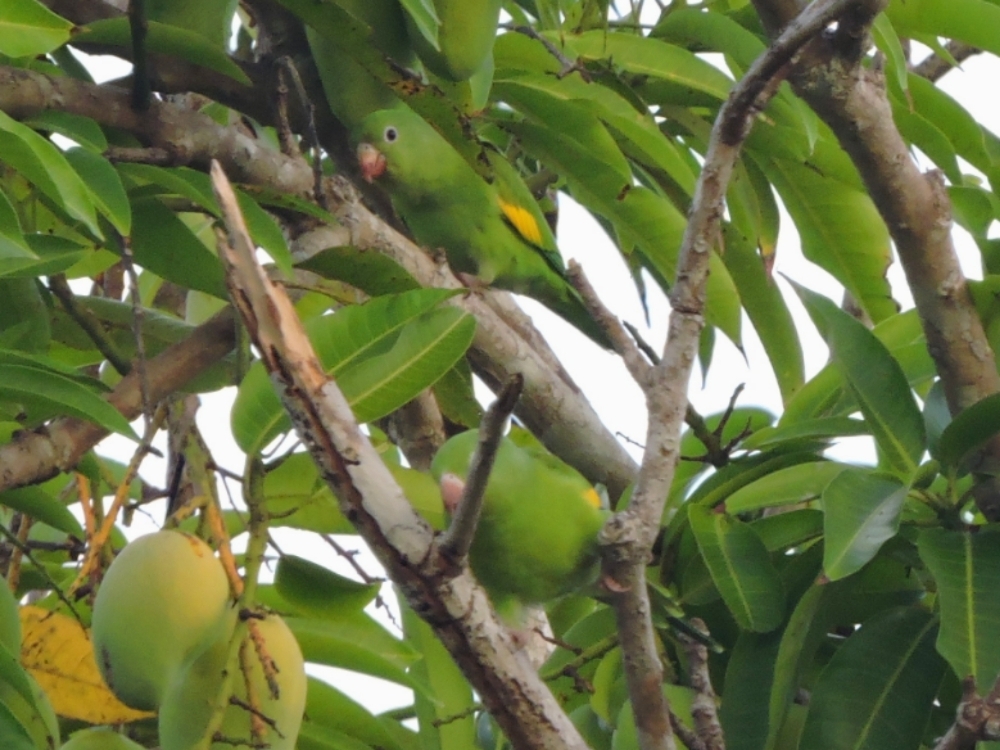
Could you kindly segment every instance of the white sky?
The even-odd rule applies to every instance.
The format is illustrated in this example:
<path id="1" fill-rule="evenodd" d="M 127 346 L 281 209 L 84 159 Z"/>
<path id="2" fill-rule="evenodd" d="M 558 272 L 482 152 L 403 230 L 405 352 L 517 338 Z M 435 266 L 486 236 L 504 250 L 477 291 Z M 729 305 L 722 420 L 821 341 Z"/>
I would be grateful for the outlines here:
<path id="1" fill-rule="evenodd" d="M 609 429 L 639 443 L 644 439 L 646 412 L 642 396 L 617 358 L 599 348 L 533 300 L 525 299 L 523 303 Z M 652 327 L 648 330 L 630 277 L 616 249 L 593 218 L 564 195 L 560 198 L 559 242 L 565 257 L 579 260 L 602 299 L 620 316 L 637 325 L 656 350 L 662 350 L 668 312 L 666 300 L 653 283 L 646 284 Z M 780 414 L 781 402 L 776 383 L 752 326 L 744 319 L 743 334 L 746 359 L 720 334 L 707 382 L 702 388 L 700 371 L 695 371 L 689 396 L 697 409 L 705 415 L 723 410 L 736 386 L 747 384 L 738 404 L 762 406 Z M 842 289 L 828 274 L 802 258 L 793 224 L 787 215 L 783 215 L 774 272 L 802 332 L 807 378 L 815 374 L 827 361 L 827 351 L 781 274 L 839 301 Z M 995 97 L 983 96 L 1000 77 L 1000 60 L 982 54 L 946 76 L 941 86 L 984 124 L 1000 134 L 1000 112 Z M 216 459 L 221 465 L 241 475 L 244 458 L 227 430 L 234 388 L 205 396 L 198 420 Z M 387 682 L 337 670 L 325 670 L 326 678 L 375 711 L 410 703 L 409 691 Z M 279 529 L 275 536 L 284 549 L 296 551 L 351 577 L 349 566 L 324 543 L 309 536 Z M 970 277 L 981 278 L 977 248 L 962 230 L 955 232 L 964 269 Z M 870 462 L 871 447 L 865 438 L 848 441 L 834 450 L 838 458 Z M 100 453 L 127 461 L 134 447 L 131 442 L 114 435 L 102 443 Z M 895 297 L 907 308 L 913 304 L 897 263 L 889 271 Z M 146 462 L 143 472 L 156 487 L 164 485 L 164 462 L 151 459 Z M 130 535 L 154 530 L 152 520 L 138 516 Z M 121 75 L 129 67 L 116 60 L 112 68 L 101 68 L 105 78 Z M 359 558 L 364 568 L 377 575 L 381 571 L 367 551 Z M 360 546 L 354 538 L 344 538 L 339 541 L 350 549 Z M 152 506 L 157 523 L 162 520 L 162 506 Z M 629 446 L 638 461 L 639 449 Z"/>

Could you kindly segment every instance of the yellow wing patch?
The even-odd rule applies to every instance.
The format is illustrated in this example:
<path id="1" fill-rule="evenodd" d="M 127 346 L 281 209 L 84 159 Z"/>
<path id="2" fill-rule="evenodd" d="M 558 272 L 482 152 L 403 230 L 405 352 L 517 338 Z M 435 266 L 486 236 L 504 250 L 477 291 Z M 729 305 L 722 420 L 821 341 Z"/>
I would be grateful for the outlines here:
<path id="1" fill-rule="evenodd" d="M 537 246 L 542 246 L 542 236 L 537 221 L 530 211 L 521 206 L 507 202 L 498 197 L 498 201 L 503 214 L 525 240 Z"/>
<path id="2" fill-rule="evenodd" d="M 595 489 L 591 487 L 586 491 L 584 492 L 583 497 L 587 503 L 596 509 L 600 509 L 602 505 L 602 501 L 599 495 Z"/>

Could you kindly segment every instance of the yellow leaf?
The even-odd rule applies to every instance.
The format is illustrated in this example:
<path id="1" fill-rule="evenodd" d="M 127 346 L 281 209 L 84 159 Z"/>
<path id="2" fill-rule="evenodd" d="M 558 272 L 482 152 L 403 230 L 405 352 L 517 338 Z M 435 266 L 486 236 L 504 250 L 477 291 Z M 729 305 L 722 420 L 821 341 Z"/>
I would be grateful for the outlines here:
<path id="1" fill-rule="evenodd" d="M 88 631 L 75 618 L 33 606 L 23 606 L 20 611 L 22 630 L 21 662 L 42 687 L 58 715 L 95 724 L 118 724 L 153 716 L 153 713 L 134 710 L 119 701 L 103 682 L 95 661 Z"/>

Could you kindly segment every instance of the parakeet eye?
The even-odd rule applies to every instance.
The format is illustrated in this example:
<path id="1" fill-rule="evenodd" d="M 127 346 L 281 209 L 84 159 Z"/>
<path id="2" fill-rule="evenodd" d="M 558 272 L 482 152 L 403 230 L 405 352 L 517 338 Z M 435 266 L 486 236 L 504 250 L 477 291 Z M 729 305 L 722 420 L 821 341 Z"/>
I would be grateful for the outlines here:
<path id="1" fill-rule="evenodd" d="M 384 132 L 384 140 L 389 143 L 396 141 L 398 137 L 398 132 L 396 128 L 392 126 L 387 126 Z"/>

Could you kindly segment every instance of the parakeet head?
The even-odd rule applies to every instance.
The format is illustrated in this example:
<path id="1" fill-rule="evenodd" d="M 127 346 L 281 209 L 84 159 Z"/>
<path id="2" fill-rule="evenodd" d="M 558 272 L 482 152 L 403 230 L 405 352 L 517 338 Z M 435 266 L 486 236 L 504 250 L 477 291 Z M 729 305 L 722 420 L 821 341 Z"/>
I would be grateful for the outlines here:
<path id="1" fill-rule="evenodd" d="M 443 139 L 432 127 L 417 114 L 407 109 L 396 108 L 374 112 L 364 119 L 357 130 L 357 156 L 363 177 L 370 183 L 383 175 L 405 181 L 411 176 L 426 170 L 428 159 L 433 159 L 433 153 L 440 150 Z"/>

